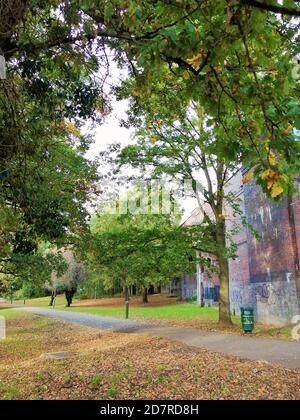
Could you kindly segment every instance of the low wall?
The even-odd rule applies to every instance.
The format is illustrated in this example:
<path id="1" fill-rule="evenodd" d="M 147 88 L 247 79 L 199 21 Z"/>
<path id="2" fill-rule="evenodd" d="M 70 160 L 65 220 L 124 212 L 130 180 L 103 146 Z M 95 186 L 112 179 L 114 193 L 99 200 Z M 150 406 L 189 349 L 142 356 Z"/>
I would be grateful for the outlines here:
<path id="1" fill-rule="evenodd" d="M 249 306 L 254 308 L 257 321 L 266 324 L 277 326 L 290 325 L 293 317 L 300 313 L 297 301 L 297 294 L 294 277 L 288 272 L 285 281 L 259 282 L 246 285 L 244 283 L 232 282 L 230 289 L 231 309 L 236 315 L 240 315 L 240 308 L 243 306 Z"/>

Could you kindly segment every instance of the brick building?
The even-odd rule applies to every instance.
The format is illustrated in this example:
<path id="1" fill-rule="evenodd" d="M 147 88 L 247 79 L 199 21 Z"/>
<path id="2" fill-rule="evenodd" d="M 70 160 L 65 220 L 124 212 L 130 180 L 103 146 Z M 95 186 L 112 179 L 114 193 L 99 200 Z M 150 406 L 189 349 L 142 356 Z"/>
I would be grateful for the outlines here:
<path id="1" fill-rule="evenodd" d="M 260 187 L 252 181 L 241 189 L 241 174 L 234 181 L 233 189 L 242 191 L 240 195 L 242 208 L 248 221 L 260 235 L 262 239 L 258 240 L 247 228 L 242 229 L 235 239 L 238 246 L 238 259 L 230 262 L 230 280 L 231 304 L 232 310 L 238 313 L 241 305 L 248 305 L 254 308 L 259 321 L 268 324 L 282 325 L 290 323 L 293 317 L 299 314 L 300 290 L 299 276 L 300 238 L 300 195 L 293 199 L 285 198 L 279 204 L 275 204 L 265 196 Z M 296 185 L 300 184 L 298 179 Z"/>
<path id="2" fill-rule="evenodd" d="M 201 305 L 214 306 L 218 305 L 220 288 L 219 284 L 219 280 L 216 274 L 208 274 L 201 265 L 196 265 L 196 272 L 194 278 L 186 274 L 180 279 L 174 279 L 170 286 L 173 294 L 180 296 L 184 299 L 191 299 L 196 298 L 200 306 Z M 195 209 L 187 220 L 182 225 L 186 228 L 201 223 L 202 219 L 202 213 L 199 209 Z M 217 261 L 215 256 L 211 254 L 206 254 L 205 257 L 211 259 L 213 265 L 216 265 Z M 206 212 L 208 215 L 210 212 L 209 208 L 205 208 Z"/>
<path id="3" fill-rule="evenodd" d="M 230 188 L 241 199 L 241 207 L 248 221 L 260 235 L 261 239 L 257 240 L 250 230 L 242 227 L 234 239 L 238 246 L 238 259 L 230 261 L 230 289 L 231 309 L 233 313 L 240 314 L 241 306 L 248 305 L 254 308 L 258 321 L 268 324 L 282 325 L 291 323 L 292 318 L 300 313 L 299 305 L 300 299 L 300 275 L 299 271 L 300 251 L 300 195 L 293 199 L 287 198 L 276 204 L 267 199 L 259 186 L 253 181 L 242 187 L 242 174 L 239 174 L 232 182 Z M 218 299 L 218 278 L 210 279 L 201 268 L 197 266 L 197 273 L 193 279 L 184 277 L 180 282 L 179 291 L 184 298 L 190 298 L 193 294 L 197 293 L 199 305 L 204 300 L 206 304 L 216 304 Z M 185 223 L 187 226 L 200 220 L 199 212 L 195 211 Z M 233 222 L 241 225 L 241 221 L 234 219 L 227 210 L 228 229 Z M 296 184 L 300 185 L 300 176 Z"/>

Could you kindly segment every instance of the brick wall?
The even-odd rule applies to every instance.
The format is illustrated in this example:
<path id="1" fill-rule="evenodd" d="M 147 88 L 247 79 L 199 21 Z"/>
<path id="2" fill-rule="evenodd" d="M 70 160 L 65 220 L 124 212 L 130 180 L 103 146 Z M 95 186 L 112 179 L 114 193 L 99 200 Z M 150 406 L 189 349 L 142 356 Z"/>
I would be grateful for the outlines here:
<path id="1" fill-rule="evenodd" d="M 230 260 L 229 264 L 231 309 L 233 313 L 240 314 L 240 308 L 243 306 L 248 306 L 251 302 L 249 290 L 250 275 L 249 266 L 248 234 L 247 229 L 242 224 L 242 218 L 245 214 L 245 204 L 244 195 L 242 187 L 242 174 L 240 171 L 232 180 L 230 184 L 227 188 L 235 194 L 237 200 L 239 200 L 242 212 L 242 216 L 234 215 L 231 209 L 226 209 L 227 225 L 227 230 L 230 230 L 238 226 L 238 232 L 233 236 L 234 241 L 237 245 L 237 258 L 234 260 Z"/>
<path id="2" fill-rule="evenodd" d="M 280 325 L 290 323 L 292 317 L 299 313 L 296 282 L 297 270 L 296 264 L 299 259 L 300 231 L 300 196 L 293 200 L 290 213 L 288 199 L 284 199 L 280 204 L 275 204 L 266 198 L 260 188 L 253 181 L 243 187 L 242 206 L 249 223 L 257 230 L 261 237 L 260 241 L 248 230 L 242 229 L 235 239 L 238 244 L 238 260 L 230 262 L 230 272 L 231 308 L 238 314 L 240 306 L 247 305 L 254 307 L 257 318 L 261 322 Z M 235 181 L 234 189 L 236 189 L 241 180 L 238 176 Z M 294 231 L 291 216 L 294 221 Z"/>
<path id="3" fill-rule="evenodd" d="M 300 276 L 299 272 L 300 248 L 300 194 L 290 202 L 287 198 L 279 204 L 275 204 L 267 198 L 253 180 L 242 188 L 242 173 L 239 173 L 231 182 L 228 188 L 234 193 L 240 201 L 241 208 L 248 221 L 257 231 L 262 239 L 257 240 L 250 230 L 241 225 L 241 216 L 234 216 L 231 209 L 226 209 L 227 229 L 230 230 L 237 225 L 241 227 L 234 237 L 234 241 L 238 245 L 237 258 L 229 262 L 230 282 L 230 289 L 231 311 L 239 315 L 241 306 L 250 306 L 254 308 L 257 320 L 267 324 L 282 325 L 289 324 L 294 316 L 300 313 L 299 304 Z M 181 289 L 183 298 L 191 298 L 197 289 L 196 276 L 191 278 L 186 276 L 181 281 Z M 215 288 L 219 282 L 217 276 L 210 278 L 203 272 L 204 287 L 208 289 Z M 189 220 L 190 224 L 197 223 L 197 214 L 193 214 Z M 300 174 L 296 183 L 300 187 Z M 299 283 L 299 287 L 297 289 L 297 278 Z M 206 299 L 206 304 L 211 303 Z"/>

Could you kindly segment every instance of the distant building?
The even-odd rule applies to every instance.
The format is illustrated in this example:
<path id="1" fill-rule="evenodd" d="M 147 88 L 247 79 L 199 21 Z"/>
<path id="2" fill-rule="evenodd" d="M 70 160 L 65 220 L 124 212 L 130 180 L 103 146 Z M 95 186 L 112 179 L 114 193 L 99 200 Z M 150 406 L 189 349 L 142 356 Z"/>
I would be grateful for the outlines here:
<path id="1" fill-rule="evenodd" d="M 183 299 L 197 299 L 199 306 L 214 306 L 218 305 L 220 288 L 218 276 L 214 274 L 209 275 L 205 269 L 196 263 L 195 276 L 192 276 L 185 274 L 179 279 L 174 279 L 170 286 L 171 293 L 179 296 Z M 187 228 L 201 223 L 202 219 L 202 213 L 199 209 L 195 209 L 189 217 L 182 225 Z M 215 256 L 207 253 L 201 255 L 212 260 L 212 264 L 215 265 L 217 261 Z M 191 257 L 196 259 L 197 255 Z"/>

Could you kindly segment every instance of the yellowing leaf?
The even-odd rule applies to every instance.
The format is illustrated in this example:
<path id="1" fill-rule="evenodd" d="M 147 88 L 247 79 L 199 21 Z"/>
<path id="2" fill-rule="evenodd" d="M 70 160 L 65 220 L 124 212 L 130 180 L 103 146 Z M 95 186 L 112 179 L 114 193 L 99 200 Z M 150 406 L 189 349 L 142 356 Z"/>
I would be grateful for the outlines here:
<path id="1" fill-rule="evenodd" d="M 268 72 L 269 75 L 276 76 L 279 74 L 278 70 L 273 69 L 269 69 Z"/>
<path id="2" fill-rule="evenodd" d="M 284 134 L 287 135 L 288 135 L 293 131 L 293 127 L 294 126 L 290 125 L 284 130 Z"/>
<path id="3" fill-rule="evenodd" d="M 139 92 L 136 90 L 132 90 L 131 94 L 133 95 L 131 96 L 138 97 L 139 96 Z"/>
<path id="4" fill-rule="evenodd" d="M 79 136 L 80 138 L 81 133 L 80 129 L 76 127 L 70 122 L 68 122 L 66 126 L 67 127 L 65 127 L 69 134 L 73 135 L 73 136 L 78 138 Z"/>
<path id="5" fill-rule="evenodd" d="M 159 140 L 159 137 L 154 135 L 154 136 L 151 137 L 150 140 L 151 143 L 154 144 Z"/>
<path id="6" fill-rule="evenodd" d="M 270 152 L 269 161 L 270 165 L 272 166 L 276 166 L 277 162 L 277 159 L 274 153 L 272 152 Z"/>
<path id="7" fill-rule="evenodd" d="M 189 80 L 190 79 L 190 75 L 189 70 L 188 72 L 187 70 L 183 72 L 183 77 L 185 80 Z"/>
<path id="8" fill-rule="evenodd" d="M 243 128 L 245 127 L 241 127 L 239 130 L 239 135 L 242 137 L 246 135 L 247 133 L 245 129 Z"/>
<path id="9" fill-rule="evenodd" d="M 275 179 L 276 175 L 277 175 L 275 171 L 274 171 L 270 168 L 267 169 L 267 170 L 262 173 L 261 178 L 265 180 L 266 179 Z"/>
<path id="10" fill-rule="evenodd" d="M 202 63 L 203 59 L 203 51 L 200 52 L 200 53 L 196 55 L 189 59 L 187 59 L 187 63 L 191 65 L 195 70 L 198 70 L 200 67 Z"/>
<path id="11" fill-rule="evenodd" d="M 276 198 L 284 192 L 284 191 L 283 187 L 279 184 L 278 183 L 274 183 L 273 188 L 272 186 L 271 196 L 272 198 Z"/>
<path id="12" fill-rule="evenodd" d="M 287 175 L 281 175 L 280 174 L 279 179 L 285 181 L 283 182 L 287 183 L 289 179 Z"/>
<path id="13" fill-rule="evenodd" d="M 254 173 L 255 172 L 251 171 L 249 172 L 244 176 L 243 180 L 243 184 L 246 184 L 250 182 L 254 177 Z"/>

